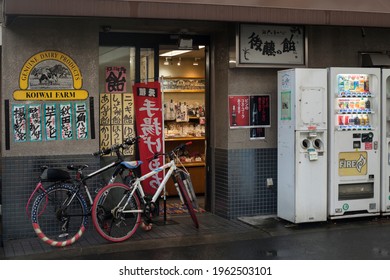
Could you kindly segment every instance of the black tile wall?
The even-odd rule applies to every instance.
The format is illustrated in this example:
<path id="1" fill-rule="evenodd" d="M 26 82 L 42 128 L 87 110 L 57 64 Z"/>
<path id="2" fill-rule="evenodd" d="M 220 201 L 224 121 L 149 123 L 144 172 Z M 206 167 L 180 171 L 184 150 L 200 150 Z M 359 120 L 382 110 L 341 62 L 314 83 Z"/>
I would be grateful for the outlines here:
<path id="1" fill-rule="evenodd" d="M 37 184 L 41 166 L 46 165 L 52 168 L 59 168 L 66 169 L 67 164 L 87 164 L 90 166 L 84 170 L 86 174 L 98 169 L 100 165 L 99 159 L 89 155 L 68 155 L 66 156 L 52 156 L 30 157 L 16 157 L 2 158 L 2 211 L 3 233 L 3 240 L 24 238 L 34 236 L 35 234 L 32 228 L 30 217 L 26 215 L 25 207 L 29 197 Z M 89 185 L 93 191 L 101 178 L 97 177 L 90 180 Z"/>
<path id="2" fill-rule="evenodd" d="M 233 150 L 215 149 L 215 156 L 216 172 L 215 176 L 216 180 L 215 185 L 215 204 L 216 214 L 226 218 L 231 219 L 242 216 L 269 215 L 276 214 L 277 210 L 277 149 L 247 149 Z M 270 188 L 266 187 L 266 178 L 272 178 L 274 185 Z"/>

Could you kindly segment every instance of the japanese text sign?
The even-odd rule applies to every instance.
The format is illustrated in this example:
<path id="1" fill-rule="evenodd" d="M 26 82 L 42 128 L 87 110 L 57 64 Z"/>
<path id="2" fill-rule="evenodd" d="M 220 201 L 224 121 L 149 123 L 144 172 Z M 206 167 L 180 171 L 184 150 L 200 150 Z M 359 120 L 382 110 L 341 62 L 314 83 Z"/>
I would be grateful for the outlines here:
<path id="1" fill-rule="evenodd" d="M 245 24 L 241 24 L 239 28 L 238 50 L 239 60 L 239 64 L 255 64 L 282 65 L 305 65 L 305 41 L 304 28 L 300 26 L 280 26 Z"/>
<path id="2" fill-rule="evenodd" d="M 163 158 L 161 157 L 152 160 L 148 160 L 156 153 L 163 153 L 164 151 L 163 135 L 162 100 L 160 86 L 160 82 L 151 82 L 147 83 L 137 83 L 133 86 L 135 114 L 137 134 L 143 138 L 139 140 L 138 149 L 139 147 L 140 160 L 144 162 L 141 166 L 141 173 L 145 174 L 163 165 Z M 162 181 L 164 173 L 160 172 L 143 182 L 143 186 L 145 193 L 150 194 L 154 194 L 154 193 Z"/>

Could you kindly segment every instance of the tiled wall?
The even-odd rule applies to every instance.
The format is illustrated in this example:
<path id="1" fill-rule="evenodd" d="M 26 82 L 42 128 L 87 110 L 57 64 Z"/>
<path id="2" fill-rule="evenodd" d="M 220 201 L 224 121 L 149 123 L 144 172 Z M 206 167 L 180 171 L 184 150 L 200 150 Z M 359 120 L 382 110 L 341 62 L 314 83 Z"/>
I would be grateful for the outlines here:
<path id="1" fill-rule="evenodd" d="M 236 218 L 242 216 L 269 215 L 276 214 L 277 208 L 277 149 L 245 149 L 235 150 L 215 149 L 215 176 L 216 180 L 215 185 L 215 207 L 217 215 L 230 219 Z M 274 187 L 269 188 L 266 186 L 266 178 L 273 178 Z"/>
<path id="2" fill-rule="evenodd" d="M 73 155 L 69 156 L 61 156 L 19 157 L 2 158 L 2 204 L 3 240 L 12 239 L 17 239 L 35 236 L 31 223 L 30 217 L 26 215 L 25 207 L 29 197 L 36 185 L 40 174 L 40 166 L 45 165 L 54 168 L 59 168 L 66 169 L 67 164 L 87 164 L 90 166 L 84 170 L 86 174 L 98 169 L 100 165 L 99 159 L 88 155 Z M 100 178 L 90 180 L 89 186 L 94 190 Z"/>

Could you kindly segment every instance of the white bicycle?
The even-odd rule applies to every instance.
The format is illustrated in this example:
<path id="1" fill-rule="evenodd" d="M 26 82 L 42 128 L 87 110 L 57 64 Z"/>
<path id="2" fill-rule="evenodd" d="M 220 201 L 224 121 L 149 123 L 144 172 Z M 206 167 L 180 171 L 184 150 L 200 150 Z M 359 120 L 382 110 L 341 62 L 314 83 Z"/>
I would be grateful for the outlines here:
<path id="1" fill-rule="evenodd" d="M 194 209 L 197 208 L 197 202 L 189 174 L 184 168 L 179 168 L 176 164 L 174 159 L 178 160 L 178 153 L 184 151 L 185 147 L 191 144 L 190 141 L 175 148 L 170 152 L 165 154 L 159 153 L 155 154 L 153 158 L 167 155 L 170 161 L 162 166 L 138 178 L 134 178 L 133 182 L 124 184 L 118 183 L 114 183 L 106 186 L 99 191 L 94 200 L 92 211 L 92 218 L 95 228 L 102 237 L 112 242 L 121 242 L 130 238 L 136 231 L 141 222 L 147 226 L 150 225 L 154 216 L 158 215 L 158 207 L 156 203 L 164 188 L 169 178 L 172 178 L 178 192 L 181 200 L 186 206 L 196 228 L 198 228 L 199 224 Z M 141 182 L 166 169 L 168 169 L 161 183 L 155 193 L 151 198 L 145 195 Z"/>

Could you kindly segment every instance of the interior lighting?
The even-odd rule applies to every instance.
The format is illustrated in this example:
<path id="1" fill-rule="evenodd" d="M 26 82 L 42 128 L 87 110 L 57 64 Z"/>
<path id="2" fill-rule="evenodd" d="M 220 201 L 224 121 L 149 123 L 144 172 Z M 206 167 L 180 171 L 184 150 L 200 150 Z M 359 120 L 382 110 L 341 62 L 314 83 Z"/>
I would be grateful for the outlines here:
<path id="1" fill-rule="evenodd" d="M 173 51 L 169 51 L 165 53 L 162 53 L 158 56 L 167 57 L 171 57 L 180 55 L 186 53 L 191 52 L 191 50 L 171 50 Z"/>
<path id="2" fill-rule="evenodd" d="M 179 59 L 177 63 L 177 66 L 181 66 L 181 58 L 179 56 Z"/>
<path id="3" fill-rule="evenodd" d="M 199 58 L 194 58 L 193 66 L 197 66 L 200 64 L 198 62 Z"/>

